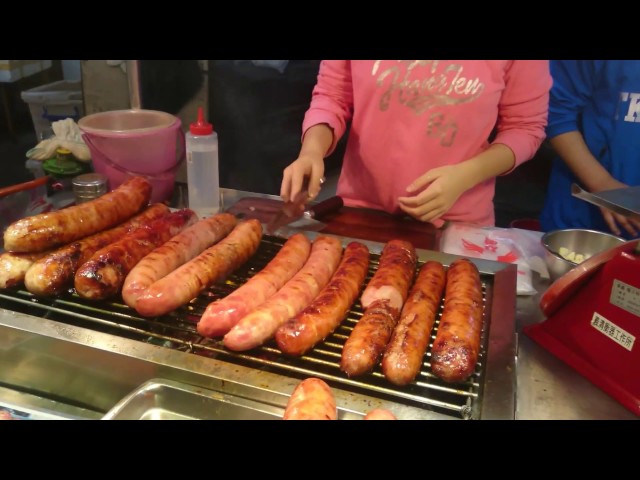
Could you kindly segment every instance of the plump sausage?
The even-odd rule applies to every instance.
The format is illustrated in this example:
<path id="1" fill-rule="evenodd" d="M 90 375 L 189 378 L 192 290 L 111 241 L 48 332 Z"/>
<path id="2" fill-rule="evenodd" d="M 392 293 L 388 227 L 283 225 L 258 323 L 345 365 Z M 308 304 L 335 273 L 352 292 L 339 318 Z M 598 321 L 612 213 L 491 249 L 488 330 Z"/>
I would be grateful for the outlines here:
<path id="1" fill-rule="evenodd" d="M 156 282 L 149 287 L 144 294 L 139 297 L 136 306 L 136 311 L 144 316 L 159 316 L 170 312 L 187 303 L 198 295 L 209 286 L 222 279 L 245 263 L 256 251 L 262 238 L 262 226 L 258 220 L 251 219 L 239 223 L 226 237 L 191 260 Z"/>
<path id="2" fill-rule="evenodd" d="M 370 305 L 359 320 L 349 336 L 343 347 L 341 358 L 340 369 L 350 377 L 359 376 L 372 370 L 378 362 L 390 338 L 399 316 L 399 311 L 391 306 L 389 300 L 377 300 Z"/>
<path id="3" fill-rule="evenodd" d="M 274 295 L 262 305 L 239 321 L 224 337 L 224 345 L 231 350 L 242 351 L 257 347 L 273 336 L 278 328 L 287 320 L 294 317 L 314 299 L 321 289 L 326 286 L 337 267 L 341 257 L 342 246 L 339 240 L 334 237 L 320 236 L 313 242 L 308 260 L 299 272 Z"/>
<path id="4" fill-rule="evenodd" d="M 4 232 L 4 248 L 9 251 L 22 252 L 35 252 L 49 250 L 99 232 L 123 222 L 137 213 L 147 206 L 151 195 L 151 185 L 148 180 L 141 177 L 133 177 L 122 184 L 114 190 L 96 199 L 56 211 L 36 215 L 19 220 L 10 225 Z"/>
<path id="5" fill-rule="evenodd" d="M 446 277 L 446 270 L 441 263 L 434 261 L 428 261 L 421 268 L 402 310 L 399 321 L 386 348 L 382 362 L 382 370 L 387 380 L 396 385 L 405 385 L 411 382 L 418 374 L 423 362 L 424 355 L 428 347 L 432 329 L 437 315 L 445 285 Z"/>
<path id="6" fill-rule="evenodd" d="M 432 372 L 438 377 L 449 383 L 456 383 L 464 381 L 474 372 L 479 353 L 483 318 L 483 300 L 481 280 L 479 272 L 474 263 L 467 259 L 457 259 L 450 265 L 447 274 L 444 309 L 433 346 L 431 356 Z"/>
<path id="7" fill-rule="evenodd" d="M 327 383 L 320 379 L 312 377 L 306 379 L 299 383 L 291 395 L 284 412 L 283 420 L 337 420 L 337 408 L 333 392 Z"/>
<path id="8" fill-rule="evenodd" d="M 157 203 L 117 227 L 95 234 L 57 249 L 37 260 L 27 271 L 24 280 L 26 288 L 31 292 L 38 295 L 56 295 L 72 287 L 77 269 L 86 262 L 99 250 L 115 242 L 136 229 L 168 214 L 170 210 L 166 205 Z"/>
<path id="9" fill-rule="evenodd" d="M 379 361 L 389 340 L 400 315 L 400 310 L 407 297 L 409 288 L 414 277 L 417 259 L 415 249 L 411 243 L 403 240 L 390 240 L 383 248 L 377 270 L 362 294 L 361 301 L 365 310 L 364 314 L 359 320 L 344 345 L 341 358 L 341 369 L 349 376 L 358 376 L 372 370 Z"/>
<path id="10" fill-rule="evenodd" d="M 47 255 L 50 252 L 25 253 L 3 252 L 0 256 L 0 289 L 5 289 L 15 287 L 21 285 L 24 281 L 26 273 L 35 261 Z"/>
<path id="11" fill-rule="evenodd" d="M 302 268 L 310 253 L 311 243 L 303 233 L 299 233 L 290 237 L 272 260 L 260 271 L 253 276 L 245 283 L 227 296 L 208 305 L 199 322 L 198 329 L 201 335 L 208 337 L 223 336 L 244 317 L 272 296 Z"/>
<path id="12" fill-rule="evenodd" d="M 136 264 L 126 278 L 122 290 L 122 296 L 125 303 L 132 308 L 136 307 L 137 299 L 153 284 L 219 241 L 231 232 L 237 223 L 236 217 L 228 213 L 220 213 L 204 219 L 189 227 L 155 249 Z"/>
<path id="13" fill-rule="evenodd" d="M 346 247 L 339 265 L 336 271 L 327 285 L 310 304 L 296 316 L 285 323 L 276 331 L 275 338 L 278 346 L 283 353 L 297 356 L 302 355 L 335 330 L 345 317 L 361 290 L 368 270 L 370 253 L 368 249 L 364 244 L 357 242 L 351 242 Z"/>
<path id="14" fill-rule="evenodd" d="M 361 305 L 365 309 L 376 300 L 389 299 L 390 306 L 400 311 L 405 300 L 410 286 L 415 274 L 416 260 L 415 247 L 409 242 L 402 240 L 395 239 L 386 243 L 381 254 L 379 265 L 374 275 L 367 285 L 361 297 Z"/>
<path id="15" fill-rule="evenodd" d="M 388 410 L 384 409 L 374 409 L 369 412 L 365 415 L 364 420 L 397 420 L 397 417 L 393 413 Z"/>
<path id="16" fill-rule="evenodd" d="M 74 285 L 78 294 L 85 298 L 96 300 L 104 299 L 117 295 L 120 291 L 126 276 L 130 271 L 140 260 L 154 249 L 168 240 L 198 220 L 197 215 L 191 209 L 183 209 L 166 215 L 146 225 L 136 229 L 121 239 L 99 250 L 85 263 L 78 269 L 74 278 Z"/>

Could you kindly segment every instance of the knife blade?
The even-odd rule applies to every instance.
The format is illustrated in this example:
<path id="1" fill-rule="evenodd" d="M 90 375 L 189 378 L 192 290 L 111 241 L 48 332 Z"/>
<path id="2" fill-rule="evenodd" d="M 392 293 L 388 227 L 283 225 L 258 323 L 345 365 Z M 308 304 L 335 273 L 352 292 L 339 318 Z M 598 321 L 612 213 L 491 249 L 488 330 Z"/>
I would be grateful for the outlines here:
<path id="1" fill-rule="evenodd" d="M 268 234 L 273 235 L 277 230 L 300 220 L 315 221 L 322 216 L 337 211 L 343 207 L 344 203 L 342 198 L 338 196 L 334 196 L 315 204 L 310 205 L 305 208 L 306 199 L 301 201 L 297 198 L 292 202 L 287 202 L 283 208 L 267 225 L 266 230 Z M 307 196 L 306 189 L 303 194 Z"/>

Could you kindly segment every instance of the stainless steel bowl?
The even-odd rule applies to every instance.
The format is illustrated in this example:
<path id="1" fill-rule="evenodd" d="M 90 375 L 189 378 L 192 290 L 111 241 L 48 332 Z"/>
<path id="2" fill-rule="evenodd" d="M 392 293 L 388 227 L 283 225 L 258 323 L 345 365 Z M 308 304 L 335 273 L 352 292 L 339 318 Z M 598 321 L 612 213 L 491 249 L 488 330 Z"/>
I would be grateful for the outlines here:
<path id="1" fill-rule="evenodd" d="M 547 232 L 541 238 L 542 245 L 545 249 L 545 260 L 550 273 L 551 280 L 554 281 L 577 266 L 578 264 L 562 257 L 559 253 L 561 247 L 566 247 L 569 251 L 578 253 L 583 255 L 587 258 L 596 254 L 613 248 L 625 242 L 625 240 L 621 238 L 611 234 L 593 230 L 581 229 L 565 229 Z"/>

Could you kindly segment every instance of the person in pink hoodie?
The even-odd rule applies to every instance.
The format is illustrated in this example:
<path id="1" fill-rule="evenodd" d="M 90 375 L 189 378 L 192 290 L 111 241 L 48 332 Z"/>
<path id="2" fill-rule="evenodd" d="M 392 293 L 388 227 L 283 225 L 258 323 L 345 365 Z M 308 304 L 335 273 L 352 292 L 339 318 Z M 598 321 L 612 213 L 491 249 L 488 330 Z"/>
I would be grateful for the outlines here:
<path id="1" fill-rule="evenodd" d="M 447 221 L 464 222 L 491 227 L 495 224 L 493 201 L 496 176 L 506 174 L 534 156 L 545 137 L 551 79 L 547 60 L 323 60 L 303 124 L 302 146 L 298 158 L 284 170 L 280 196 L 286 201 L 300 193 L 304 177 L 309 177 L 309 197 L 314 198 L 320 191 L 320 180 L 324 174 L 324 158 L 330 154 L 351 123 L 337 191 L 347 205 L 381 210 L 394 214 L 405 214 L 440 227 Z"/>

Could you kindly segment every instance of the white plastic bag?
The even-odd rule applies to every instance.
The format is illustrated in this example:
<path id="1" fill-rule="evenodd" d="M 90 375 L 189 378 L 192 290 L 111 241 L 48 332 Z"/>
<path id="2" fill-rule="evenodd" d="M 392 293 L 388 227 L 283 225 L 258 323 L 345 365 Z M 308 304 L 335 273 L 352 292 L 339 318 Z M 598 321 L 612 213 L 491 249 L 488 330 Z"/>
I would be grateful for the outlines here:
<path id="1" fill-rule="evenodd" d="M 517 295 L 533 295 L 537 293 L 532 283 L 532 271 L 538 272 L 542 278 L 549 278 L 549 273 L 544 260 L 544 249 L 541 244 L 540 239 L 543 233 L 515 228 L 508 229 L 495 227 L 480 227 L 462 223 L 452 223 L 443 231 L 440 248 L 443 252 L 456 255 L 517 264 Z"/>

